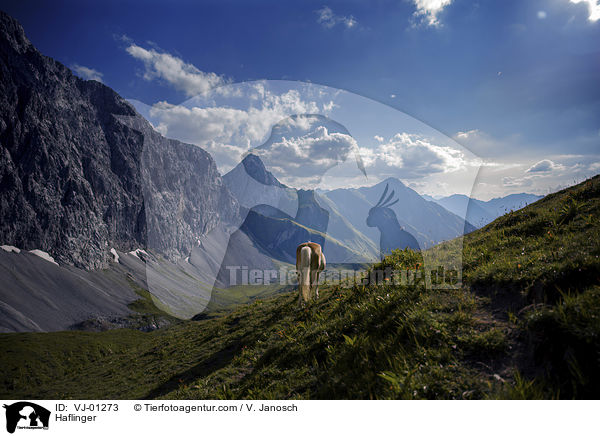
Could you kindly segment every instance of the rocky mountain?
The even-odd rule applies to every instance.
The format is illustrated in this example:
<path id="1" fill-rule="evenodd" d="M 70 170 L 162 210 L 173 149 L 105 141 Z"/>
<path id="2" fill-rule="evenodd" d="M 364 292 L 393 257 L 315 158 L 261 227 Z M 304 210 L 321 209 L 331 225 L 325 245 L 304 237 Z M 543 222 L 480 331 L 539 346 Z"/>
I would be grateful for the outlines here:
<path id="1" fill-rule="evenodd" d="M 295 215 L 298 205 L 297 193 L 295 189 L 287 187 L 279 182 L 265 167 L 261 159 L 257 156 L 253 154 L 247 154 L 240 163 L 229 172 L 223 176 L 223 181 L 238 201 L 241 206 L 247 209 L 251 209 L 255 206 L 261 204 L 266 204 L 281 210 L 289 215 Z"/>
<path id="2" fill-rule="evenodd" d="M 266 169 L 261 159 L 257 156 L 249 152 L 242 161 L 242 164 L 246 173 L 254 179 L 264 185 L 273 186 L 280 188 L 287 188 L 284 184 L 280 183 L 272 173 Z M 228 173 L 225 177 L 226 179 L 229 175 Z"/>
<path id="3" fill-rule="evenodd" d="M 39 53 L 27 38 L 19 23 L 0 11 L 0 246 L 0 276 L 5 284 L 0 289 L 0 331 L 62 330 L 79 326 L 132 326 L 135 308 L 148 304 L 171 316 L 190 317 L 202 310 L 211 298 L 212 281 L 221 260 L 213 258 L 227 234 L 223 228 L 240 225 L 240 206 L 223 181 L 211 156 L 201 148 L 162 137 L 127 101 L 101 82 L 81 80 L 62 64 Z M 206 251 L 212 242 L 217 248 Z"/>
<path id="4" fill-rule="evenodd" d="M 162 137 L 120 96 L 101 82 L 81 80 L 62 64 L 39 53 L 26 37 L 22 27 L 13 19 L 0 11 L 0 242 L 25 249 L 38 249 L 48 253 L 60 264 L 92 269 L 107 267 L 111 258 L 110 248 L 126 251 L 139 247 L 151 247 L 172 260 L 188 255 L 201 235 L 207 234 L 221 222 L 234 219 L 238 213 L 238 203 L 225 186 L 210 155 L 202 149 Z"/>

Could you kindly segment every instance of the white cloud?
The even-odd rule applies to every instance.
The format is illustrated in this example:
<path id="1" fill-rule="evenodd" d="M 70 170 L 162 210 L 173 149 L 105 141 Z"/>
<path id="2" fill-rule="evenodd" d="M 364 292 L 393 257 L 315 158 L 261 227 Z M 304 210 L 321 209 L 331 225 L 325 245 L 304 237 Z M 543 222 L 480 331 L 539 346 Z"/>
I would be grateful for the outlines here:
<path id="1" fill-rule="evenodd" d="M 170 54 L 158 51 L 154 49 L 146 49 L 139 46 L 132 42 L 125 50 L 133 57 L 143 62 L 145 69 L 143 76 L 146 80 L 150 81 L 156 79 L 163 80 L 178 90 L 182 91 L 188 96 L 192 96 L 206 92 L 213 88 L 220 86 L 228 82 L 224 77 L 211 72 L 203 72 L 191 64 L 186 63 L 181 59 Z"/>
<path id="2" fill-rule="evenodd" d="M 376 135 L 375 134 L 374 138 L 377 142 L 381 142 L 380 143 L 384 141 L 384 138 L 382 136 Z"/>
<path id="3" fill-rule="evenodd" d="M 316 120 L 308 116 L 300 116 L 298 117 L 290 117 L 285 119 L 278 123 L 278 127 L 282 130 L 288 132 L 296 130 L 301 130 L 308 131 L 312 127 Z"/>
<path id="4" fill-rule="evenodd" d="M 336 105 L 332 99 L 329 103 L 325 103 L 323 106 L 323 110 L 326 112 L 331 112 L 334 108 L 339 107 L 337 104 Z"/>
<path id="5" fill-rule="evenodd" d="M 317 113 L 318 109 L 316 103 L 303 100 L 299 92 L 294 89 L 278 95 L 262 89 L 262 100 L 260 106 L 241 109 L 226 107 L 189 107 L 161 102 L 154 105 L 150 112 L 151 118 L 157 122 L 157 129 L 170 137 L 175 137 L 183 141 L 199 145 L 209 141 L 219 141 L 226 142 L 235 141 L 245 145 L 263 138 L 268 134 L 272 126 L 283 119 L 294 114 Z"/>
<path id="6" fill-rule="evenodd" d="M 427 24 L 431 26 L 439 26 L 440 24 L 438 19 L 438 15 L 444 8 L 452 3 L 452 0 L 413 0 L 417 10 L 416 9 L 415 15 L 419 17 L 423 17 Z"/>
<path id="7" fill-rule="evenodd" d="M 102 81 L 103 74 L 95 69 L 83 66 L 78 64 L 74 64 L 71 69 L 79 76 L 84 79 L 89 80 L 94 80 L 99 82 L 103 82 Z"/>
<path id="8" fill-rule="evenodd" d="M 537 12 L 537 17 L 542 20 L 546 18 L 547 18 L 547 13 L 545 11 L 541 10 Z"/>
<path id="9" fill-rule="evenodd" d="M 347 28 L 354 28 L 358 24 L 353 16 L 344 16 L 336 15 L 329 6 L 324 6 L 324 7 L 314 12 L 318 15 L 317 22 L 327 28 L 332 28 L 338 24 L 341 24 Z"/>
<path id="10" fill-rule="evenodd" d="M 253 144 L 265 139 L 274 125 L 294 114 L 320 113 L 319 107 L 316 102 L 304 99 L 297 90 L 290 90 L 280 95 L 265 89 L 260 83 L 252 84 L 252 90 L 247 100 L 254 102 L 252 107 L 240 108 L 220 106 L 193 106 L 173 105 L 166 102 L 160 102 L 153 105 L 149 112 L 150 119 L 157 130 L 166 136 L 206 148 L 213 156 L 222 170 L 237 164 L 243 154 Z M 307 128 L 311 125 L 299 125 L 311 121 L 301 117 L 293 121 L 300 127 Z M 329 102 L 322 107 L 325 112 Z"/>
<path id="11" fill-rule="evenodd" d="M 526 170 L 524 176 L 520 171 L 517 175 L 513 170 L 514 175 L 510 175 L 502 177 L 502 186 L 509 188 L 529 188 L 540 185 L 540 180 L 547 180 L 549 177 L 555 180 L 557 176 L 554 172 L 557 170 L 565 170 L 567 167 L 548 159 L 544 159 L 535 163 Z M 576 174 L 579 169 L 578 165 L 569 166 L 569 175 Z"/>
<path id="12" fill-rule="evenodd" d="M 244 110 L 222 107 L 208 107 L 204 108 L 196 107 L 189 108 L 184 106 L 170 104 L 166 102 L 157 102 L 150 110 L 151 118 L 157 121 L 156 129 L 165 136 L 174 137 L 182 141 L 200 145 L 210 141 L 219 140 L 230 141 L 241 125 L 248 122 L 249 114 Z"/>
<path id="13" fill-rule="evenodd" d="M 293 179 L 295 183 L 304 179 L 312 181 L 320 178 L 329 169 L 346 160 L 352 151 L 358 151 L 357 144 L 353 137 L 343 133 L 331 132 L 324 126 L 318 126 L 315 130 L 301 136 L 288 138 L 284 137 L 273 143 L 267 148 L 257 148 L 252 151 L 261 157 L 267 167 L 279 178 L 286 183 Z"/>
<path id="14" fill-rule="evenodd" d="M 548 159 L 544 159 L 536 163 L 526 170 L 526 173 L 543 173 L 563 169 L 564 166 L 556 163 Z"/>
<path id="15" fill-rule="evenodd" d="M 570 0 L 570 2 L 576 4 L 580 3 L 584 3 L 587 7 L 588 11 L 588 20 L 594 22 L 600 19 L 600 2 L 597 0 Z"/>
<path id="16" fill-rule="evenodd" d="M 437 146 L 419 135 L 406 133 L 397 133 L 389 141 L 381 143 L 374 148 L 360 148 L 360 152 L 368 173 L 391 175 L 401 178 L 410 179 L 429 176 L 435 173 L 446 173 L 455 172 L 472 165 L 480 165 L 480 162 L 472 162 L 467 159 L 462 151 L 448 146 Z"/>
<path id="17" fill-rule="evenodd" d="M 457 132 L 455 136 L 456 138 L 465 140 L 480 136 L 481 132 L 477 129 L 473 129 L 471 130 L 462 132 L 462 131 Z"/>

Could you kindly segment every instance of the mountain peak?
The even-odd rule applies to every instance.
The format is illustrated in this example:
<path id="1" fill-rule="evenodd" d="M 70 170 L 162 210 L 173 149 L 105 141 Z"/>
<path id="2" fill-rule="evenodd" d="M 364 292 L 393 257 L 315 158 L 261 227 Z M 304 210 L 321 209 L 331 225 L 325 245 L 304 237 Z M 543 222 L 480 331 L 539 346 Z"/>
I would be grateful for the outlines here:
<path id="1" fill-rule="evenodd" d="M 0 11 L 0 41 L 3 40 L 7 41 L 14 50 L 21 54 L 26 52 L 32 45 L 26 36 L 23 28 L 18 21 L 11 17 L 3 11 Z"/>
<path id="2" fill-rule="evenodd" d="M 390 184 L 394 186 L 399 186 L 406 187 L 406 186 L 402 181 L 397 178 L 390 176 L 385 179 L 377 184 L 378 185 Z"/>
<path id="3" fill-rule="evenodd" d="M 276 186 L 282 188 L 286 188 L 286 186 L 279 182 L 275 176 L 265 168 L 264 164 L 260 158 L 254 154 L 250 153 L 241 161 L 248 175 L 264 185 L 272 186 Z"/>

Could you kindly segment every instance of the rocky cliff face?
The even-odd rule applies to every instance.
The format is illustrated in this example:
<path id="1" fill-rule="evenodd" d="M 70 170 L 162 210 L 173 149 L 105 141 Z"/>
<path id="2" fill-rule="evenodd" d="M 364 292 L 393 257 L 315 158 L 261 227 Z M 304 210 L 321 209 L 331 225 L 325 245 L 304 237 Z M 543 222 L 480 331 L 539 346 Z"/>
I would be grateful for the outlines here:
<path id="1" fill-rule="evenodd" d="M 218 222 L 233 219 L 238 213 L 238 204 L 225 186 L 210 155 L 200 148 L 161 137 L 129 104 L 110 88 L 96 81 L 85 81 L 75 76 L 62 64 L 40 54 L 27 39 L 21 26 L 13 19 L 0 11 L 0 243 L 27 249 L 40 249 L 48 252 L 60 263 L 90 269 L 104 267 L 111 257 L 111 246 L 123 251 L 149 246 L 173 259 L 188 254 L 199 237 L 214 228 Z"/>

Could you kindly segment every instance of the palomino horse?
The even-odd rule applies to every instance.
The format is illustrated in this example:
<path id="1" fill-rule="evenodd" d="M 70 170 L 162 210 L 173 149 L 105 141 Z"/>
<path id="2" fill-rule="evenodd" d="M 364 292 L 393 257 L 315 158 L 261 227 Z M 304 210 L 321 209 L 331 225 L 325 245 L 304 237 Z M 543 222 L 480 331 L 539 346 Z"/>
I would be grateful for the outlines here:
<path id="1" fill-rule="evenodd" d="M 318 243 L 310 242 L 305 242 L 298 246 L 296 252 L 296 267 L 298 276 L 299 302 L 307 302 L 313 298 L 318 298 L 318 284 L 320 272 L 324 270 L 326 265 L 326 260 L 321 247 Z"/>

